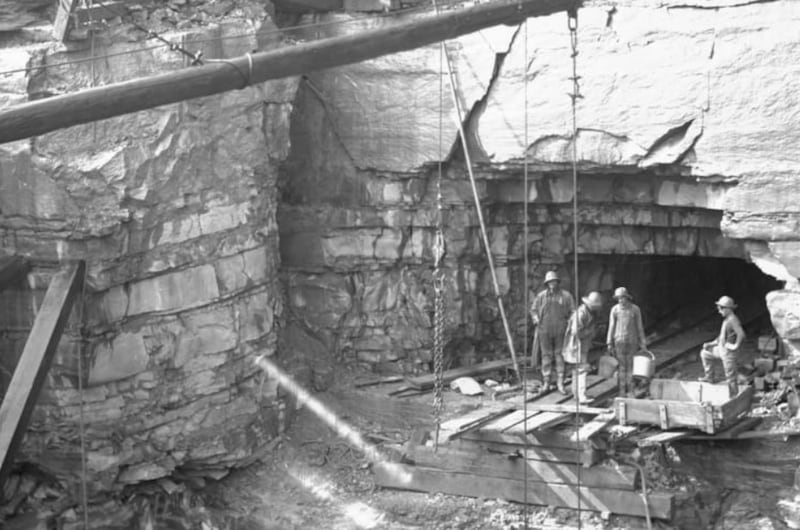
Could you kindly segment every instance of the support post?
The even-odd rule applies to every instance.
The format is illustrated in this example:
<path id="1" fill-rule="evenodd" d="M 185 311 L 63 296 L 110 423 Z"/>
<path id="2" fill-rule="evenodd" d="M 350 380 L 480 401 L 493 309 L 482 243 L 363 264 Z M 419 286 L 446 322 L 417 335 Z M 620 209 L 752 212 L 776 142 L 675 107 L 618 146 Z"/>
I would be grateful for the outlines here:
<path id="1" fill-rule="evenodd" d="M 72 307 L 82 290 L 85 268 L 84 262 L 80 261 L 65 268 L 53 277 L 37 315 L 5 396 L 0 407 L 0 493 L 11 468 L 17 448 L 21 442 L 44 382 Z"/>

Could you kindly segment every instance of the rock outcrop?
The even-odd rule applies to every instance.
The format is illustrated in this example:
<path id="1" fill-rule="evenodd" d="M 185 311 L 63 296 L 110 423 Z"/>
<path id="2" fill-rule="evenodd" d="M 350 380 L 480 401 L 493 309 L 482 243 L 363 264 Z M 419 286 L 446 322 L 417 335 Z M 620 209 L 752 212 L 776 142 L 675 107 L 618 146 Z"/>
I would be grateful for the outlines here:
<path id="1" fill-rule="evenodd" d="M 288 121 L 297 81 L 286 79 L 226 94 L 163 107 L 0 146 L 0 230 L 4 253 L 25 255 L 37 264 L 33 293 L 22 290 L 4 296 L 2 327 L 7 330 L 9 351 L 19 352 L 52 264 L 74 258 L 88 261 L 84 306 L 75 311 L 37 408 L 20 457 L 73 486 L 80 478 L 79 420 L 85 424 L 90 495 L 114 491 L 128 484 L 174 476 L 217 477 L 260 456 L 283 426 L 284 404 L 274 385 L 251 363 L 256 354 L 274 355 L 284 303 L 279 281 L 276 180 L 277 165 L 289 151 Z M 0 77 L 0 97 L 3 105 L 185 67 L 185 58 L 165 47 L 151 47 L 132 27 L 114 22 L 91 42 L 71 43 L 68 49 L 47 42 L 2 50 L 2 70 L 89 58 L 90 49 L 109 58 Z M 266 37 L 259 41 L 254 32 L 274 28 L 259 2 L 231 4 L 224 20 L 207 11 L 199 24 L 184 30 L 185 47 L 202 50 L 205 58 L 236 56 L 270 43 Z M 162 13 L 136 10 L 134 16 L 180 43 L 181 35 Z M 81 394 L 76 387 L 80 354 L 87 386 Z"/>

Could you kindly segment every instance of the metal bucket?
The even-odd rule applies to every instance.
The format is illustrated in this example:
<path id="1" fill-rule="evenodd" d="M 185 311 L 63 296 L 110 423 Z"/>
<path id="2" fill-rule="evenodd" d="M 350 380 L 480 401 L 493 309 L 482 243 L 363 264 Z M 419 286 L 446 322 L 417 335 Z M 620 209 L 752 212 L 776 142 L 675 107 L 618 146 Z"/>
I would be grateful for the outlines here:
<path id="1" fill-rule="evenodd" d="M 653 353 L 646 350 L 642 350 L 633 357 L 632 375 L 635 377 L 648 378 L 646 379 L 652 378 L 655 372 L 655 357 Z"/>

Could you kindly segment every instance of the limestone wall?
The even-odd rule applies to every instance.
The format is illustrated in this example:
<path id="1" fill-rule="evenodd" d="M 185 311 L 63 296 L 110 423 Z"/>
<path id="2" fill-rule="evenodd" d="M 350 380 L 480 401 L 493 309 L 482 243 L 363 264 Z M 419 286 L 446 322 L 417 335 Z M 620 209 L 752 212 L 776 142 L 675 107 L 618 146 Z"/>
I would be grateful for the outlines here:
<path id="1" fill-rule="evenodd" d="M 797 4 L 790 2 L 704 5 L 594 2 L 580 9 L 578 66 L 583 97 L 577 107 L 580 204 L 579 252 L 714 256 L 752 259 L 767 274 L 795 285 L 797 203 L 794 169 L 799 166 L 788 147 L 796 140 L 793 54 L 800 41 Z M 333 351 L 376 362 L 408 358 L 416 345 L 404 345 L 403 326 L 374 316 L 387 311 L 404 322 L 426 322 L 427 332 L 418 339 L 429 345 L 432 292 L 427 287 L 414 309 L 394 305 L 394 292 L 376 286 L 401 285 L 409 275 L 424 279 L 430 268 L 429 250 L 434 222 L 433 177 L 437 160 L 445 160 L 450 322 L 452 333 L 482 341 L 502 336 L 491 296 L 468 184 L 458 147 L 454 111 L 437 45 L 309 75 L 301 90 L 293 120 L 293 155 L 284 169 L 281 214 L 281 241 L 293 313 Z M 570 52 L 565 14 L 531 19 L 526 27 L 500 27 L 450 41 L 447 46 L 459 88 L 458 95 L 478 175 L 502 287 L 515 323 L 524 318 L 519 304 L 522 248 L 530 248 L 535 286 L 547 268 L 562 267 L 571 250 L 570 216 L 571 184 L 568 170 L 571 153 Z M 532 241 L 521 244 L 522 165 L 526 157 L 533 176 Z M 339 34 L 385 23 L 363 20 L 316 29 L 317 33 Z M 364 284 L 389 297 L 374 308 L 365 296 Z M 327 15 L 322 21 L 343 21 L 347 15 Z M 604 285 L 588 278 L 583 291 Z M 800 315 L 800 303 L 786 309 Z"/>
<path id="2" fill-rule="evenodd" d="M 169 476 L 216 476 L 256 458 L 282 427 L 283 405 L 272 382 L 264 380 L 251 361 L 258 354 L 274 355 L 284 302 L 278 280 L 279 259 L 276 214 L 276 166 L 289 150 L 288 121 L 297 80 L 287 79 L 217 96 L 154 109 L 0 146 L 0 237 L 3 253 L 26 255 L 38 265 L 34 283 L 39 292 L 46 287 L 48 272 L 62 260 L 85 259 L 88 263 L 85 304 L 75 312 L 24 443 L 22 458 L 69 482 L 79 478 L 79 394 L 76 387 L 77 356 L 82 354 L 88 385 L 83 397 L 91 493 L 107 492 L 127 484 Z M 186 67 L 184 58 L 162 46 L 155 49 L 129 26 L 112 21 L 111 27 L 95 36 L 95 55 L 130 53 L 70 66 L 0 77 L 0 100 L 3 105 Z M 203 50 L 205 58 L 237 56 L 270 42 L 251 35 L 258 29 L 269 30 L 269 18 L 258 3 L 230 3 L 224 20 L 212 11 L 192 20 L 184 31 L 186 48 Z M 89 36 L 64 47 L 45 40 L 0 50 L 0 70 L 89 58 L 92 45 Z M 33 317 L 31 294 L 11 292 L 0 324 L 11 327 L 16 322 L 17 340 Z M 181 43 L 181 34 L 164 16 L 176 14 L 169 10 L 136 11 L 135 16 Z M 80 320 L 86 336 L 77 336 Z"/>

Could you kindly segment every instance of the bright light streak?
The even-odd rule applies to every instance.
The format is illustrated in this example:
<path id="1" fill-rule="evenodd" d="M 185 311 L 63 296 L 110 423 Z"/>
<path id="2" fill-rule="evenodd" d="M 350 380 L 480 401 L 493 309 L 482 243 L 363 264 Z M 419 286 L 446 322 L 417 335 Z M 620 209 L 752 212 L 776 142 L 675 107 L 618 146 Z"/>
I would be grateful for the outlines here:
<path id="1" fill-rule="evenodd" d="M 318 399 L 311 394 L 300 385 L 271 360 L 265 356 L 260 356 L 253 362 L 297 398 L 298 403 L 306 407 L 344 439 L 352 446 L 363 453 L 367 459 L 374 463 L 381 463 L 386 470 L 395 475 L 404 483 L 409 483 L 412 479 L 411 474 L 400 468 L 383 454 L 375 445 L 366 441 L 357 430 L 341 419 Z"/>

